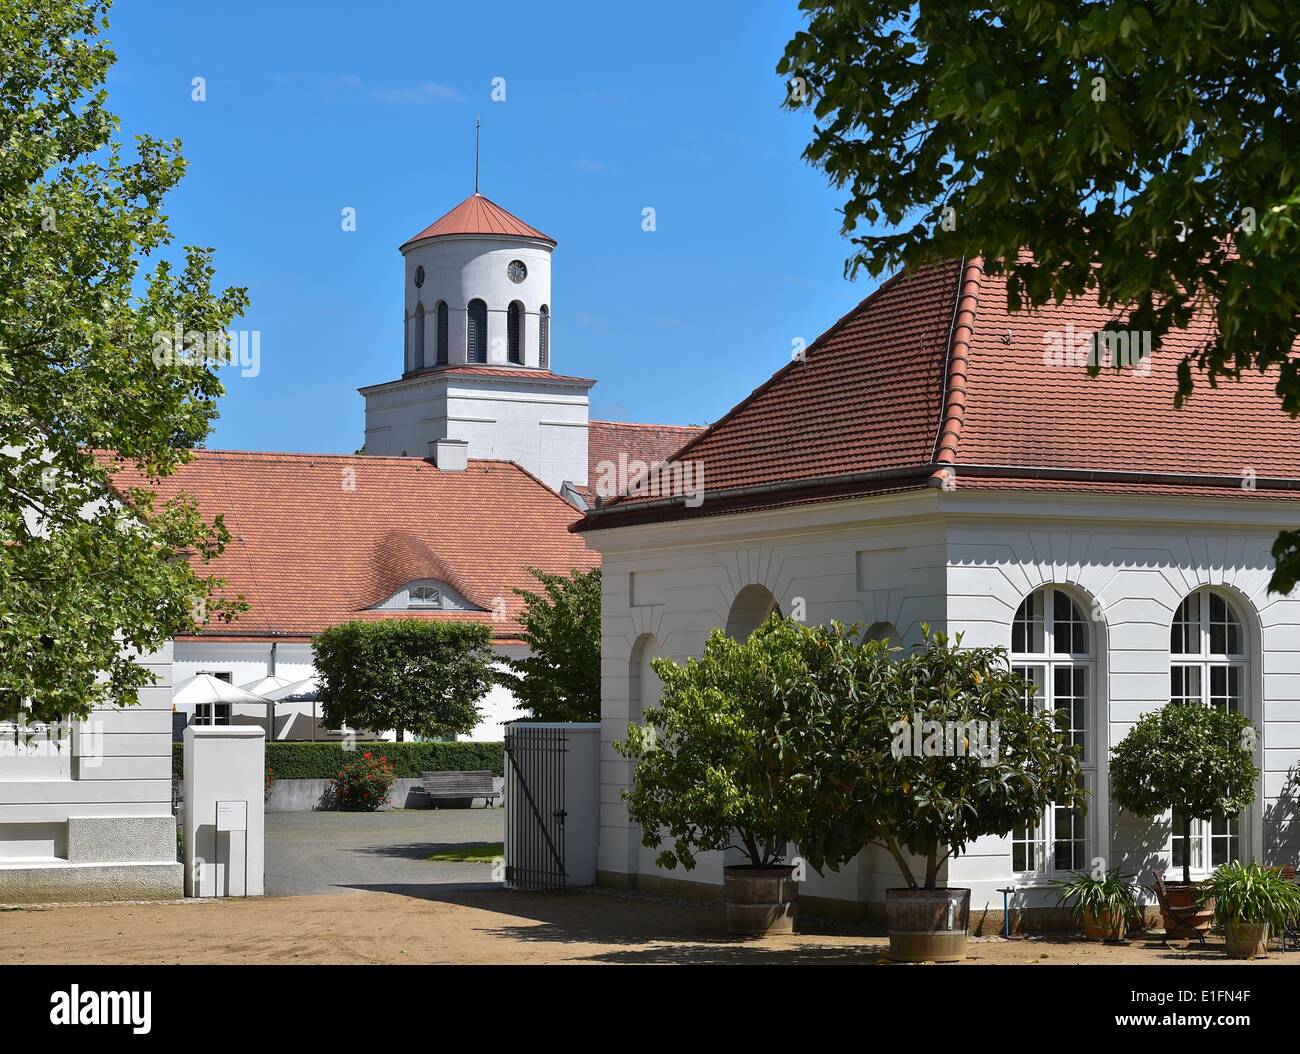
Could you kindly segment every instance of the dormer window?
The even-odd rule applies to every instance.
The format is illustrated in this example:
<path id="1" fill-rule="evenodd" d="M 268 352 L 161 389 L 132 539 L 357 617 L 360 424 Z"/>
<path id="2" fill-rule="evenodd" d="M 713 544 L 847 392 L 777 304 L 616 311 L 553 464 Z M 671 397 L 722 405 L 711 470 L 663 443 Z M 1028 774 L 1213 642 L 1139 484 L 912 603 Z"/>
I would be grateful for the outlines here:
<path id="1" fill-rule="evenodd" d="M 440 589 L 434 586 L 422 585 L 411 587 L 408 592 L 408 607 L 415 608 L 438 608 L 442 606 L 442 594 Z"/>

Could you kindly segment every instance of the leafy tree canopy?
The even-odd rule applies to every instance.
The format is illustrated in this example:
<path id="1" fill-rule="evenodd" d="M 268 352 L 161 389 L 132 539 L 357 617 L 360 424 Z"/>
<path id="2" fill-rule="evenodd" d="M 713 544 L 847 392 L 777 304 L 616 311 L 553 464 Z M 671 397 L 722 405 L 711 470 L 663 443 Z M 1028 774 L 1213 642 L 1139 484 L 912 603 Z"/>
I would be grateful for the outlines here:
<path id="1" fill-rule="evenodd" d="M 320 695 L 323 719 L 329 728 L 348 726 L 376 731 L 396 730 L 401 741 L 407 731 L 425 738 L 470 733 L 479 720 L 478 702 L 494 684 L 489 626 L 481 623 L 440 621 L 412 618 L 355 620 L 325 630 L 313 640 L 314 662 L 321 682 Z"/>
<path id="2" fill-rule="evenodd" d="M 209 432 L 222 387 L 208 358 L 154 360 L 160 333 L 221 331 L 248 306 L 242 288 L 213 293 L 212 250 L 187 246 L 177 268 L 159 254 L 172 241 L 161 203 L 185 172 L 178 142 L 140 136 L 127 160 L 102 86 L 114 56 L 101 39 L 108 5 L 100 0 L 0 0 L 0 304 L 0 656 L 0 719 L 43 722 L 86 717 L 95 704 L 130 704 L 153 676 L 129 652 L 150 652 L 177 634 L 194 632 L 206 620 L 231 617 L 241 603 L 215 599 L 217 580 L 199 577 L 186 557 L 215 555 L 228 537 L 221 523 L 207 524 L 184 497 L 159 507 L 143 488 L 123 495 L 133 507 L 102 499 L 110 493 L 113 459 L 91 453 L 108 449 L 153 478 L 173 472 Z"/>
<path id="3" fill-rule="evenodd" d="M 1259 773 L 1253 757 L 1257 734 L 1245 716 L 1212 707 L 1171 703 L 1140 718 L 1111 753 L 1110 774 L 1112 796 L 1121 809 L 1142 817 L 1157 817 L 1172 809 L 1180 815 L 1185 846 L 1190 845 L 1190 826 L 1193 819 L 1233 818 L 1253 802 Z M 1183 881 L 1190 882 L 1190 854 L 1184 854 Z"/>
<path id="4" fill-rule="evenodd" d="M 532 570 L 543 591 L 513 590 L 525 600 L 520 620 L 530 652 L 526 658 L 508 660 L 509 670 L 500 672 L 500 679 L 536 721 L 589 722 L 600 720 L 600 655 L 601 571 L 597 568 L 587 571 L 576 570 L 567 575 Z"/>
<path id="5" fill-rule="evenodd" d="M 1286 411 L 1300 413 L 1300 358 L 1290 354 L 1300 329 L 1300 98 L 1300 6 L 1272 0 L 992 0 L 801 0 L 809 23 L 791 39 L 777 69 L 789 84 L 788 107 L 811 107 L 817 124 L 804 156 L 847 192 L 843 229 L 857 247 L 845 270 L 878 273 L 942 258 L 981 257 L 987 273 L 1007 275 L 1009 308 L 1037 306 L 1088 292 L 1125 319 L 1122 328 L 1151 331 L 1156 341 L 1204 311 L 1218 323 L 1207 340 L 1180 363 L 1178 402 L 1192 395 L 1194 367 L 1211 385 L 1250 370 L 1268 371 Z M 1279 536 L 1273 588 L 1286 593 L 1300 580 L 1300 530 Z"/>

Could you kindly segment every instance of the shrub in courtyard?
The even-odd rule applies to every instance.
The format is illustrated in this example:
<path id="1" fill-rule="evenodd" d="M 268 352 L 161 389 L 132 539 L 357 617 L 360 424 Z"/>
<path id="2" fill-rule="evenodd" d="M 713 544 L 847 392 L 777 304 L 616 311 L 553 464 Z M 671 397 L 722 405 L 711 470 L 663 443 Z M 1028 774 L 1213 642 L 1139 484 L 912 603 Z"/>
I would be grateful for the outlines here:
<path id="1" fill-rule="evenodd" d="M 1112 752 L 1110 763 L 1110 779 L 1113 797 L 1121 809 L 1141 817 L 1156 818 L 1172 810 L 1179 817 L 1184 847 L 1191 845 L 1190 832 L 1192 819 L 1234 818 L 1254 800 L 1259 771 L 1254 761 L 1255 730 L 1244 715 L 1205 706 L 1172 703 L 1142 717 Z M 1190 883 L 1190 854 L 1183 853 L 1183 883 Z"/>
<path id="2" fill-rule="evenodd" d="M 629 726 L 627 740 L 616 744 L 617 751 L 636 762 L 632 787 L 623 793 L 631 819 L 642 827 L 644 845 L 661 850 L 656 860 L 664 868 L 693 870 L 700 852 L 738 847 L 753 867 L 767 867 L 783 861 L 789 843 L 803 843 L 816 776 L 794 769 L 791 742 L 805 713 L 815 708 L 814 698 L 846 700 L 874 684 L 877 668 L 886 664 L 883 648 L 861 649 L 843 626 L 807 628 L 774 615 L 742 643 L 716 630 L 709 636 L 702 656 L 680 664 L 664 657 L 653 661 L 662 686 L 659 702 L 645 711 L 643 724 Z"/>
<path id="3" fill-rule="evenodd" d="M 1065 714 L 1054 714 L 1032 705 L 1029 685 L 1010 668 L 1003 648 L 961 648 L 961 641 L 924 627 L 924 641 L 868 681 L 836 694 L 812 693 L 791 743 L 794 770 L 812 783 L 813 818 L 802 850 L 812 866 L 837 868 L 867 846 L 879 846 L 892 856 L 909 888 L 935 889 L 941 866 L 981 837 L 1006 835 L 1017 826 L 1037 826 L 1047 806 L 1086 809 L 1077 755 L 1064 728 Z"/>
<path id="4" fill-rule="evenodd" d="M 366 750 L 343 764 L 332 781 L 333 796 L 338 808 L 343 811 L 375 811 L 385 804 L 396 777 L 393 765 L 385 755 Z"/>

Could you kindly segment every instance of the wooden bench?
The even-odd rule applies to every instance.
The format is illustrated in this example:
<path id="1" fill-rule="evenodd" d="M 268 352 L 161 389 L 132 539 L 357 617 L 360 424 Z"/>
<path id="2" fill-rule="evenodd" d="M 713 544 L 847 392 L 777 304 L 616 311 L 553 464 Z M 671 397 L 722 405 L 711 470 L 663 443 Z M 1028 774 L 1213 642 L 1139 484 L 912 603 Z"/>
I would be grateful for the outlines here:
<path id="1" fill-rule="evenodd" d="M 423 788 L 432 805 L 441 800 L 451 800 L 483 798 L 489 808 L 495 799 L 501 797 L 501 792 L 495 789 L 494 775 L 489 771 L 456 771 L 422 772 Z"/>

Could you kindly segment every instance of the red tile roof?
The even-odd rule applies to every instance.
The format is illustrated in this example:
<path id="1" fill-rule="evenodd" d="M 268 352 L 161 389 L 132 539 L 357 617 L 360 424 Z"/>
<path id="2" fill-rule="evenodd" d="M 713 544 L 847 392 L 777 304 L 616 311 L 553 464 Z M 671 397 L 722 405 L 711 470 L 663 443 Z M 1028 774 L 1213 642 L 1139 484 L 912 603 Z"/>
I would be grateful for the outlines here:
<path id="1" fill-rule="evenodd" d="M 588 484 L 584 486 L 572 486 L 590 506 L 594 504 L 597 496 L 596 487 L 606 464 L 618 466 L 621 454 L 629 465 L 638 461 L 649 464 L 670 459 L 679 448 L 704 430 L 704 426 L 683 426 L 590 420 L 588 436 Z"/>
<path id="2" fill-rule="evenodd" d="M 497 235 L 541 240 L 556 245 L 554 239 L 521 220 L 491 200 L 476 192 L 403 244 L 402 248 L 422 240 L 449 235 Z"/>
<path id="3" fill-rule="evenodd" d="M 352 618 L 413 617 L 488 621 L 499 639 L 518 639 L 522 601 L 511 589 L 535 585 L 528 568 L 560 572 L 597 566 L 600 558 L 567 530 L 576 515 L 573 507 L 512 461 L 471 460 L 464 471 L 442 471 L 419 458 L 378 457 L 198 450 L 194 461 L 162 481 L 146 482 L 128 465 L 114 479 L 119 489 L 138 484 L 158 492 L 160 502 L 183 490 L 195 496 L 206 519 L 221 513 L 233 538 L 222 555 L 198 570 L 227 579 L 226 595 L 242 594 L 252 607 L 231 624 L 214 624 L 205 636 L 234 635 L 255 638 L 273 634 L 303 637 Z M 444 581 L 484 611 L 465 613 L 367 610 L 420 577 Z M 493 623 L 491 612 L 497 597 L 505 599 L 507 620 Z"/>
<path id="4" fill-rule="evenodd" d="M 1213 388 L 1199 376 L 1193 396 L 1181 409 L 1174 406 L 1178 364 L 1209 334 L 1207 320 L 1170 335 L 1142 366 L 1089 376 L 1086 368 L 1052 353 L 1092 331 L 1118 328 L 1119 319 L 1093 301 L 1075 301 L 1027 312 L 1007 311 L 1005 278 L 984 276 L 980 263 L 952 261 L 891 278 L 816 341 L 801 361 L 792 362 L 674 456 L 703 463 L 705 499 L 699 510 L 682 509 L 679 500 L 628 495 L 589 512 L 576 531 L 803 501 L 800 492 L 860 493 L 937 484 L 950 466 L 960 486 L 1010 489 L 1236 495 L 1293 498 L 1300 483 L 1300 424 L 1283 411 L 1274 390 L 1276 376 L 1253 373 Z M 1240 486 L 1246 469 L 1256 473 L 1255 490 Z"/>

